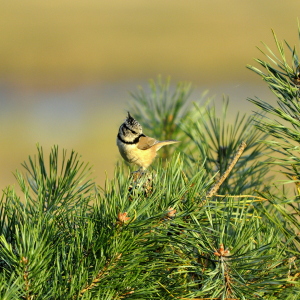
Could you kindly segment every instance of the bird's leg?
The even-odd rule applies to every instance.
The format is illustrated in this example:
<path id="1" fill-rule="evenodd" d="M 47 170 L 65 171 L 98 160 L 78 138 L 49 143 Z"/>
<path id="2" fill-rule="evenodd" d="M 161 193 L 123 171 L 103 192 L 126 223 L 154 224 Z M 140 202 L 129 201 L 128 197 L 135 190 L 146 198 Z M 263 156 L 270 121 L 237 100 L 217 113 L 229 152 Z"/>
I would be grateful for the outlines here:
<path id="1" fill-rule="evenodd" d="M 141 167 L 136 171 L 131 172 L 131 175 L 135 181 L 141 178 L 146 172 L 147 171 L 143 168 Z"/>

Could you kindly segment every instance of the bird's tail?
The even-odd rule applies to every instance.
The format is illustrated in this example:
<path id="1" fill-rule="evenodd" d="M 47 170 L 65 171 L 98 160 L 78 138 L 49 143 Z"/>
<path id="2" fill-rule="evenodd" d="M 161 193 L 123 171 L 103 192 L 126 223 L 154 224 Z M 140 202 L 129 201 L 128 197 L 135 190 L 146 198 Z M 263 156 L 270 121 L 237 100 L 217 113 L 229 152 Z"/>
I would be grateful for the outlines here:
<path id="1" fill-rule="evenodd" d="M 161 141 L 155 144 L 156 150 L 158 150 L 162 147 L 166 145 L 177 143 L 181 142 L 180 141 L 174 140 L 164 140 L 166 141 Z"/>

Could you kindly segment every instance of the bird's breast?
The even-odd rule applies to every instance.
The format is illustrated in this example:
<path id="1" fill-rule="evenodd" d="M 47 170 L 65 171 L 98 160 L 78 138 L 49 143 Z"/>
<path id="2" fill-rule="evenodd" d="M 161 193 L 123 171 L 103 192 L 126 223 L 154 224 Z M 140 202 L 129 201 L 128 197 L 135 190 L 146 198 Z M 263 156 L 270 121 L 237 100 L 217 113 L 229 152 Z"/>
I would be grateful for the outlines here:
<path id="1" fill-rule="evenodd" d="M 137 144 L 126 144 L 121 141 L 117 138 L 117 145 L 120 153 L 124 160 L 125 160 L 130 163 L 134 163 L 143 168 L 147 168 L 152 162 L 156 155 L 156 148 L 152 147 L 146 150 L 142 150 L 137 148 Z"/>

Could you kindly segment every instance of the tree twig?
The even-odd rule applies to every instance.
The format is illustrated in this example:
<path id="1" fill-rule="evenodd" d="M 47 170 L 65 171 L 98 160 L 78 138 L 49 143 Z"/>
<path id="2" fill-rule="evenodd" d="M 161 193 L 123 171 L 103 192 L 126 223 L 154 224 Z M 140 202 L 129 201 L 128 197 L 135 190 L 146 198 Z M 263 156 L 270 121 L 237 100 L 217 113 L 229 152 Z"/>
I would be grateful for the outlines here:
<path id="1" fill-rule="evenodd" d="M 225 172 L 224 173 L 220 178 L 217 183 L 215 183 L 211 189 L 208 192 L 206 196 L 207 197 L 211 197 L 215 195 L 219 189 L 222 184 L 226 179 L 237 162 L 246 147 L 246 144 L 243 140 L 237 151 L 232 161 Z"/>

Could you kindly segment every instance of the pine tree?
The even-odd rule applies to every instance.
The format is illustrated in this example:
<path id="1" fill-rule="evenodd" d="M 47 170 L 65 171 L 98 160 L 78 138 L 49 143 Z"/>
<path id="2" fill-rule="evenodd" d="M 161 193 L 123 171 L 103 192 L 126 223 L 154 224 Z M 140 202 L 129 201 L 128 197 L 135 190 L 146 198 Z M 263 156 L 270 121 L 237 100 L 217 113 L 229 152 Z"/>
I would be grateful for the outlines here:
<path id="1" fill-rule="evenodd" d="M 266 112 L 285 120 L 284 125 L 260 113 L 258 117 L 237 114 L 232 124 L 227 119 L 229 100 L 224 100 L 222 115 L 218 115 L 214 103 L 203 96 L 201 101 L 191 102 L 191 85 L 183 82 L 173 87 L 169 79 L 164 82 L 161 78 L 150 82 L 150 91 L 139 90 L 133 94 L 130 111 L 141 123 L 146 133 L 159 139 L 177 139 L 182 141 L 179 146 L 167 148 L 143 177 L 132 176 L 123 162 L 117 165 L 112 180 L 107 180 L 104 187 L 100 187 L 91 179 L 90 166 L 82 162 L 79 155 L 73 151 L 60 150 L 54 145 L 47 159 L 43 148 L 37 145 L 37 154 L 23 163 L 24 171 L 14 174 L 21 189 L 21 197 L 10 187 L 3 191 L 0 206 L 0 299 L 97 299 L 106 300 L 129 299 L 284 299 L 295 300 L 300 298 L 299 271 L 299 94 L 299 63 L 296 50 L 287 45 L 295 65 L 288 67 L 282 45 L 276 40 L 281 58 L 270 58 L 275 67 L 261 60 L 257 60 L 266 70 L 266 74 L 254 67 L 249 67 L 265 79 L 278 98 L 278 108 L 259 99 L 250 100 Z M 271 179 L 265 180 L 274 164 L 279 164 L 296 187 L 292 197 L 285 193 L 285 189 L 271 185 Z M 276 150 L 282 157 L 267 159 Z"/>

